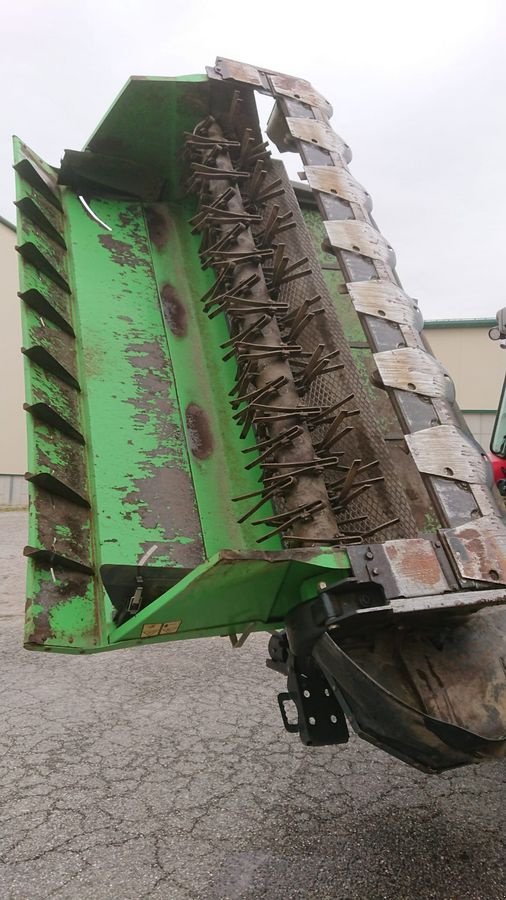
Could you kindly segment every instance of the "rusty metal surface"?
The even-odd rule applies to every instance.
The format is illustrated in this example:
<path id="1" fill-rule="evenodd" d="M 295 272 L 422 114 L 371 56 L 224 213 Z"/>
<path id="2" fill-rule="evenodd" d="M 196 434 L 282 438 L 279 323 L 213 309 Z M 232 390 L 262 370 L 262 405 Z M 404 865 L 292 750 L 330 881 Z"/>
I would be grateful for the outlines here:
<path id="1" fill-rule="evenodd" d="M 79 384 L 73 337 L 58 327 L 54 327 L 51 322 L 46 322 L 38 315 L 30 315 L 27 311 L 27 325 L 25 333 L 28 339 L 21 349 L 22 353 L 72 387 L 79 389 Z"/>
<path id="2" fill-rule="evenodd" d="M 487 582 L 506 584 L 506 539 L 503 519 L 490 514 L 480 518 L 473 522 L 450 529 L 444 529 L 442 534 L 456 562 L 461 578 Z"/>
<path id="3" fill-rule="evenodd" d="M 461 728 L 465 728 L 498 743 L 494 752 L 502 756 L 501 742 L 506 738 L 506 681 L 504 669 L 504 657 L 506 653 L 506 609 L 485 610 L 461 621 L 456 621 L 452 628 L 440 630 L 436 639 L 430 634 L 408 632 L 399 646 L 399 653 L 409 671 L 426 713 Z"/>
<path id="4" fill-rule="evenodd" d="M 453 401 L 455 396 L 455 389 L 452 379 L 440 363 L 433 357 L 421 349 L 409 348 L 401 348 L 373 354 L 383 384 L 386 386 L 423 395 L 429 397 L 441 397 Z"/>
<path id="5" fill-rule="evenodd" d="M 292 99 L 313 107 L 320 108 L 330 117 L 333 111 L 331 105 L 307 80 L 268 69 L 264 67 L 259 67 L 222 57 L 216 57 L 215 67 L 207 67 L 208 77 L 235 81 L 239 83 L 250 85 L 265 93 L 271 93 Z"/>
<path id="6" fill-rule="evenodd" d="M 172 228 L 172 224 L 164 204 L 153 204 L 145 205 L 144 213 L 146 220 L 148 233 L 151 243 L 157 250 L 161 250 L 166 246 L 171 234 Z"/>
<path id="7" fill-rule="evenodd" d="M 20 199 L 15 202 L 15 206 L 26 216 L 26 218 L 45 231 L 47 235 L 64 249 L 66 249 L 66 245 L 63 233 L 63 218 L 60 212 L 44 196 L 27 186 L 22 193 Z"/>
<path id="8" fill-rule="evenodd" d="M 355 220 L 345 221 L 327 221 L 323 223 L 331 246 L 341 250 L 347 250 L 375 260 L 380 260 L 386 263 L 390 261 L 392 254 L 392 249 L 384 237 L 371 225 L 366 222 Z"/>
<path id="9" fill-rule="evenodd" d="M 60 565 L 71 570 L 82 571 L 90 573 L 95 569 L 87 532 L 90 518 L 89 510 L 84 504 L 77 504 L 60 495 L 50 493 L 46 490 L 40 488 L 33 497 L 32 504 L 37 517 L 36 528 L 31 535 L 34 545 L 25 547 L 25 555 L 43 560 L 51 566 Z"/>
<path id="10" fill-rule="evenodd" d="M 349 713 L 353 725 L 360 735 L 403 759 L 430 771 L 440 771 L 455 765 L 506 756 L 506 681 L 504 675 L 504 655 L 506 651 L 506 591 L 461 592 L 440 596 L 392 600 L 388 605 L 389 619 L 383 606 L 368 611 L 376 620 L 366 639 L 361 640 L 356 631 L 347 636 L 345 631 L 334 630 L 333 637 L 338 646 L 326 635 L 317 642 L 313 652 Z M 360 610 L 357 615 L 366 621 L 368 610 Z"/>
<path id="11" fill-rule="evenodd" d="M 72 293 L 68 282 L 68 275 L 65 264 L 65 252 L 61 246 L 56 244 L 49 239 L 46 234 L 36 226 L 27 226 L 27 221 L 22 218 L 19 230 L 19 236 L 22 241 L 16 248 L 22 258 L 47 277 L 59 288 L 68 294 Z"/>
<path id="12" fill-rule="evenodd" d="M 396 629 L 384 633 L 375 644 L 359 647 L 337 645 L 327 633 L 316 642 L 313 654 L 347 713 L 355 731 L 363 738 L 426 771 L 432 772 L 478 761 L 484 757 L 504 756 L 506 725 L 506 684 L 503 671 L 499 714 L 493 720 L 489 706 L 482 706 L 480 715 L 472 717 L 472 707 L 478 709 L 489 696 L 493 685 L 497 684 L 498 668 L 493 665 L 469 685 L 469 703 L 464 711 L 465 725 L 457 725 L 440 714 L 440 704 L 445 699 L 445 654 L 439 654 L 440 678 L 431 677 L 428 670 L 438 652 L 428 639 L 425 643 L 426 657 L 415 656 L 416 649 L 410 644 L 411 634 L 397 633 Z M 458 620 L 448 634 L 447 641 L 459 639 L 464 651 L 467 635 L 459 632 Z M 417 684 L 411 681 L 412 663 L 420 665 Z M 504 652 L 504 637 L 495 634 L 495 646 Z M 471 617 L 472 626 L 469 630 L 474 633 L 476 617 Z M 417 632 L 411 637 L 416 646 Z M 484 640 L 491 635 L 487 628 Z"/>
<path id="13" fill-rule="evenodd" d="M 160 298 L 164 317 L 170 331 L 177 337 L 185 337 L 187 333 L 187 323 L 188 315 L 186 307 L 184 303 L 179 297 L 173 285 L 167 283 L 162 286 L 160 293 Z"/>
<path id="14" fill-rule="evenodd" d="M 48 319 L 70 335 L 74 335 L 74 329 L 72 325 L 71 298 L 67 291 L 62 289 L 55 284 L 50 277 L 31 265 L 27 265 L 24 272 L 23 289 L 18 295 L 23 302 L 46 319 Z"/>
<path id="15" fill-rule="evenodd" d="M 405 598 L 427 596 L 445 593 L 451 589 L 432 542 L 427 539 L 420 538 L 416 539 L 386 541 L 381 544 L 368 545 L 364 547 L 350 547 L 348 551 L 354 574 L 360 580 L 377 582 L 383 586 L 387 598 Z"/>
<path id="16" fill-rule="evenodd" d="M 214 447 L 214 441 L 208 417 L 205 411 L 201 407 L 196 404 L 189 404 L 185 411 L 186 427 L 188 438 L 190 452 L 199 460 L 205 460 L 212 454 Z"/>
<path id="17" fill-rule="evenodd" d="M 96 611 L 93 601 L 93 580 L 91 574 L 81 570 L 69 568 L 61 565 L 59 559 L 54 559 L 49 574 L 43 569 L 45 577 L 41 578 L 37 588 L 28 596 L 27 613 L 25 632 L 25 641 L 34 647 L 46 646 L 67 640 L 72 647 L 73 642 L 86 643 L 90 649 L 98 644 Z M 68 613 L 81 608 L 80 633 L 69 625 L 65 629 L 54 614 L 55 606 L 60 606 Z"/>
<path id="18" fill-rule="evenodd" d="M 305 104 L 324 110 L 326 114 L 330 117 L 332 116 L 332 106 L 319 92 L 315 90 L 309 82 L 303 79 L 281 74 L 278 75 L 274 74 L 269 76 L 274 95 L 282 95 L 299 101 Z"/>
<path id="19" fill-rule="evenodd" d="M 391 282 L 376 280 L 378 281 L 351 282 L 346 285 L 348 293 L 352 300 L 356 311 L 364 314 L 386 319 L 399 324 L 407 325 L 421 330 L 423 323 L 422 316 L 415 301 L 410 298 L 401 288 Z"/>
<path id="20" fill-rule="evenodd" d="M 441 425 L 416 432 L 410 435 L 405 435 L 405 439 L 420 471 L 430 474 L 468 483 L 474 483 L 486 485 L 488 481 L 489 469 L 485 454 L 480 452 L 476 443 L 472 442 L 457 426 Z"/>
<path id="21" fill-rule="evenodd" d="M 218 56 L 214 70 L 222 79 L 229 79 L 262 88 L 266 87 L 260 75 L 259 71 L 255 66 L 224 58 Z"/>
<path id="22" fill-rule="evenodd" d="M 447 476 L 438 476 L 432 475 L 432 488 L 439 500 L 442 507 L 451 505 L 452 513 L 452 527 L 477 519 L 482 513 L 482 509 L 473 493 L 476 485 L 460 480 L 455 480 Z M 485 485 L 481 486 L 486 489 Z"/>

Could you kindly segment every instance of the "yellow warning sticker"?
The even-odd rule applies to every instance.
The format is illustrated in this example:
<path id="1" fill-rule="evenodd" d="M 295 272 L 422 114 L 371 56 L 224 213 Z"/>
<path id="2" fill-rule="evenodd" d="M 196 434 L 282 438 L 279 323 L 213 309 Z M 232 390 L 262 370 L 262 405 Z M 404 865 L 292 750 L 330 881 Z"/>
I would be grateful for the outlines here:
<path id="1" fill-rule="evenodd" d="M 141 638 L 148 638 L 160 635 L 172 634 L 177 632 L 181 624 L 181 620 L 174 621 L 161 623 L 149 623 L 144 625 L 141 632 Z"/>
<path id="2" fill-rule="evenodd" d="M 161 627 L 160 634 L 172 634 L 177 632 L 181 624 L 181 620 L 175 620 L 177 621 L 167 622 L 163 623 Z"/>
<path id="3" fill-rule="evenodd" d="M 153 637 L 159 634 L 162 626 L 161 623 L 148 623 L 143 626 L 141 633 L 141 638 Z"/>

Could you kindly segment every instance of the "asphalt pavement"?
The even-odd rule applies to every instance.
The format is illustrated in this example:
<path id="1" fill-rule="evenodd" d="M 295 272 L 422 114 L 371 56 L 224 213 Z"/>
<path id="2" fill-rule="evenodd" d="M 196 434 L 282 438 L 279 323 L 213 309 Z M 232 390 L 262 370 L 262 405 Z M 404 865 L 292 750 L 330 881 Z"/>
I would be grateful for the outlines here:
<path id="1" fill-rule="evenodd" d="M 238 651 L 221 638 L 125 650 L 87 657 L 32 653 L 22 650 L 23 560 L 20 554 L 25 538 L 26 512 L 0 513 L 0 685 L 2 704 L 0 740 L 0 900 L 145 900 L 374 900 L 498 900 L 506 897 L 506 761 L 434 776 L 422 775 L 354 737 L 345 747 L 307 750 L 281 727 L 275 694 L 284 688 L 282 677 L 265 669 L 267 636 L 255 635 Z"/>

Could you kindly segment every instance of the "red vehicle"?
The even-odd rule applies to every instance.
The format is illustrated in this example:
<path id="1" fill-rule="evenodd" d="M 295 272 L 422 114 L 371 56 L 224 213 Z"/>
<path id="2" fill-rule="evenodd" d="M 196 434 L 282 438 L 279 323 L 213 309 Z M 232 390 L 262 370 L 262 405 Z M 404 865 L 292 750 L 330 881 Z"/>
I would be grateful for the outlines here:
<path id="1" fill-rule="evenodd" d="M 506 497 L 506 378 L 505 378 L 490 444 L 489 457 L 493 468 L 494 478 L 501 495 Z M 497 312 L 497 325 L 490 330 L 489 335 L 492 340 L 501 340 L 506 339 L 506 307 Z M 506 344 L 501 344 L 502 348 L 506 348 Z"/>

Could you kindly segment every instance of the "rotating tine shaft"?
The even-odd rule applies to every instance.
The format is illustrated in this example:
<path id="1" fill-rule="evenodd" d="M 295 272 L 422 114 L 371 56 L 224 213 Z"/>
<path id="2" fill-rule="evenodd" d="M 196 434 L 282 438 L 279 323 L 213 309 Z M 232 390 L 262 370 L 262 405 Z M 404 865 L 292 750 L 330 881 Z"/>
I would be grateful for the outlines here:
<path id="1" fill-rule="evenodd" d="M 355 459 L 350 467 L 348 472 L 345 477 L 342 485 L 339 491 L 338 501 L 343 503 L 351 490 L 362 461 L 361 459 Z"/>
<path id="2" fill-rule="evenodd" d="M 301 514 L 307 513 L 312 511 L 316 508 L 322 508 L 322 501 L 310 501 L 306 503 L 286 511 L 269 516 L 259 520 L 253 521 L 252 524 L 275 524 L 285 522 L 293 517 L 297 517 Z"/>
<path id="3" fill-rule="evenodd" d="M 248 470 L 260 464 L 282 445 L 286 445 L 293 444 L 294 440 L 302 434 L 302 430 L 299 426 L 295 426 L 288 429 L 276 438 L 264 443 L 268 444 L 267 448 L 256 458 L 248 463 L 245 467 Z"/>
<path id="4" fill-rule="evenodd" d="M 353 482 L 353 489 L 365 486 L 369 487 L 373 485 L 384 481 L 384 476 L 378 476 L 375 478 L 371 478 Z M 338 492 L 336 494 L 336 488 L 331 488 L 330 483 L 328 486 L 329 492 L 332 502 L 339 501 L 343 499 Z M 338 483 L 338 488 L 344 484 L 344 478 Z"/>
<path id="5" fill-rule="evenodd" d="M 359 410 L 342 410 L 336 417 L 334 421 L 329 427 L 322 440 L 315 444 L 315 449 L 319 452 L 325 449 L 328 449 L 344 437 L 351 429 L 349 426 L 339 431 L 341 425 L 345 419 L 359 414 Z"/>
<path id="6" fill-rule="evenodd" d="M 244 454 L 261 450 L 266 447 L 270 446 L 273 440 L 278 440 L 276 439 L 269 437 L 261 441 L 257 441 L 254 446 L 242 449 L 242 451 Z M 299 426 L 294 426 L 282 432 L 278 437 L 280 438 L 287 437 L 292 432 L 297 432 L 290 436 L 295 437 L 302 433 L 303 429 Z"/>
<path id="7" fill-rule="evenodd" d="M 324 459 L 314 458 L 307 460 L 280 462 L 264 462 L 262 466 L 266 469 L 283 469 L 287 468 L 291 469 L 294 473 L 298 471 L 308 471 L 312 469 L 317 470 L 323 467 L 333 466 L 338 460 L 339 456 L 335 455 Z"/>
<path id="8" fill-rule="evenodd" d="M 323 424 L 333 421 L 332 414 L 341 407 L 352 400 L 355 396 L 353 394 L 349 394 L 342 399 L 331 406 L 319 411 L 319 415 L 316 415 L 311 423 L 313 427 L 317 427 Z"/>
<path id="9" fill-rule="evenodd" d="M 246 363 L 238 365 L 235 384 L 229 392 L 228 396 L 232 397 L 244 390 L 245 387 L 253 382 L 254 375 L 253 372 L 253 364 L 248 360 Z"/>
<path id="10" fill-rule="evenodd" d="M 321 307 L 317 309 L 311 309 L 312 306 L 321 299 L 320 294 L 315 297 L 304 301 L 298 308 L 294 315 L 285 318 L 284 323 L 288 318 L 288 329 L 287 340 L 294 340 L 300 335 L 308 323 L 316 316 L 324 313 L 324 309 Z"/>
<path id="11" fill-rule="evenodd" d="M 242 426 L 241 437 L 245 437 L 252 425 L 260 439 L 246 468 L 260 466 L 266 471 L 261 489 L 234 500 L 257 499 L 254 507 L 242 515 L 238 522 L 244 522 L 259 508 L 283 496 L 284 509 L 264 516 L 277 527 L 260 541 L 290 529 L 298 536 L 318 540 L 336 532 L 336 522 L 323 477 L 324 470 L 339 463 L 341 453 L 320 458 L 316 455 L 308 426 L 313 420 L 330 414 L 323 406 L 301 406 L 291 364 L 300 369 L 299 380 L 330 366 L 328 356 L 319 351 L 309 368 L 313 354 L 291 339 L 283 341 L 275 315 L 287 316 L 290 304 L 276 300 L 279 286 L 309 272 L 306 256 L 291 262 L 285 253 L 284 245 L 271 246 L 272 239 L 278 233 L 294 226 L 290 212 L 281 214 L 278 202 L 259 220 L 259 207 L 284 192 L 280 179 L 269 180 L 266 147 L 245 130 L 240 136 L 240 147 L 225 144 L 228 139 L 214 119 L 209 118 L 194 131 L 198 139 L 188 138 L 188 146 L 193 156 L 192 188 L 200 196 L 201 208 L 192 221 L 193 228 L 205 231 L 204 265 L 212 265 L 217 273 L 217 284 L 202 297 L 205 313 L 211 317 L 224 312 L 232 332 L 223 343 L 227 361 L 235 352 L 238 364 L 236 383 L 229 393 L 236 421 Z M 298 318 L 287 322 L 286 327 L 299 334 L 307 324 L 307 311 L 316 314 L 310 303 Z M 258 226 L 257 244 L 250 228 Z M 234 123 L 225 117 L 229 129 Z M 245 207 L 241 192 L 247 198 Z"/>
<path id="12" fill-rule="evenodd" d="M 277 495 L 286 492 L 295 485 L 297 479 L 289 476 L 276 484 L 258 491 L 231 499 L 235 502 L 251 498 L 255 496 L 261 495 L 261 499 L 237 520 L 240 525 L 248 519 L 266 503 L 270 501 Z"/>
<path id="13" fill-rule="evenodd" d="M 371 488 L 372 485 L 368 482 L 360 486 L 352 489 L 344 501 L 339 498 L 336 502 L 332 504 L 335 513 L 337 513 L 345 509 L 351 502 L 363 493 Z"/>
<path id="14" fill-rule="evenodd" d="M 362 538 L 369 538 L 380 531 L 381 531 L 398 523 L 399 521 L 399 517 L 395 517 L 374 527 L 369 529 L 361 534 Z"/>
<path id="15" fill-rule="evenodd" d="M 296 380 L 297 386 L 301 389 L 306 389 L 310 382 L 317 377 L 338 369 L 344 368 L 344 364 L 330 365 L 331 361 L 341 353 L 338 349 L 323 356 L 325 348 L 323 344 L 318 344 L 311 357 Z"/>
<path id="16" fill-rule="evenodd" d="M 236 352 L 236 347 L 237 343 L 252 335 L 258 334 L 269 319 L 268 315 L 264 314 L 255 321 L 249 325 L 241 332 L 226 341 L 220 345 L 221 349 L 225 349 L 227 347 L 233 347 L 222 359 L 226 361 L 234 356 Z"/>
<path id="17" fill-rule="evenodd" d="M 287 382 L 286 376 L 280 376 L 274 379 L 263 386 L 238 397 L 231 401 L 232 408 L 236 408 L 242 403 L 251 403 L 267 396 L 275 395 Z M 232 417 L 240 422 L 245 410 L 241 410 Z"/>
<path id="18" fill-rule="evenodd" d="M 299 520 L 305 520 L 312 519 L 314 514 L 324 509 L 324 505 L 322 501 L 315 501 L 306 505 L 305 507 L 299 507 L 297 511 L 292 510 L 292 514 L 288 517 L 284 518 L 282 522 L 275 528 L 267 534 L 258 539 L 256 543 L 261 543 L 282 532 L 285 531 Z M 255 524 L 260 524 L 260 522 L 256 522 Z"/>
<path id="19" fill-rule="evenodd" d="M 248 196 L 251 201 L 255 201 L 260 190 L 261 186 L 267 175 L 267 171 L 263 167 L 264 164 L 262 160 L 258 160 L 256 164 L 248 185 Z"/>
<path id="20" fill-rule="evenodd" d="M 225 190 L 211 203 L 206 208 L 206 212 L 200 210 L 190 221 L 190 225 L 194 225 L 194 231 L 191 233 L 196 233 L 199 229 L 201 223 L 205 221 L 206 216 L 210 210 L 214 210 L 219 208 L 230 200 L 233 195 L 233 189 L 229 187 Z"/>

